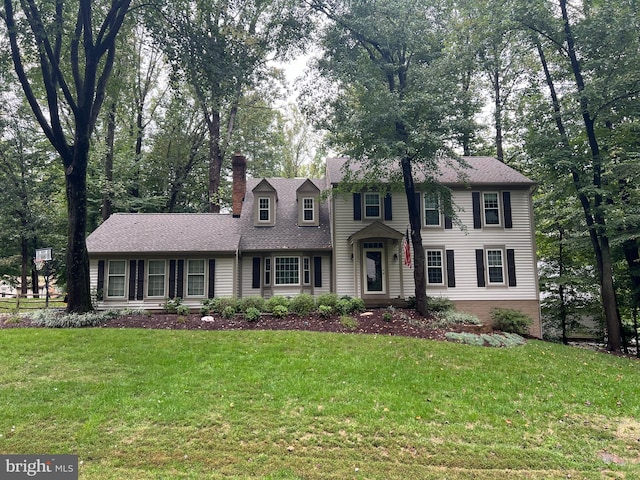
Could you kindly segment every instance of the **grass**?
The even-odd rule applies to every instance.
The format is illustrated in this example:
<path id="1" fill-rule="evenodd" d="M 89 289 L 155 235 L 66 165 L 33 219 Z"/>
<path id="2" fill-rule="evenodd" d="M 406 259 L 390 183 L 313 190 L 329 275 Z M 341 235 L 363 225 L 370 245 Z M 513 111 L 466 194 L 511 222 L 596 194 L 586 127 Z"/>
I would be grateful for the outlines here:
<path id="1" fill-rule="evenodd" d="M 303 332 L 248 331 L 219 332 L 88 329 L 20 329 L 0 331 L 0 453 L 67 453 L 80 455 L 80 479 L 342 479 L 562 479 L 637 478 L 640 466 L 640 362 L 538 341 L 512 349 L 493 349 L 407 338 Z"/>

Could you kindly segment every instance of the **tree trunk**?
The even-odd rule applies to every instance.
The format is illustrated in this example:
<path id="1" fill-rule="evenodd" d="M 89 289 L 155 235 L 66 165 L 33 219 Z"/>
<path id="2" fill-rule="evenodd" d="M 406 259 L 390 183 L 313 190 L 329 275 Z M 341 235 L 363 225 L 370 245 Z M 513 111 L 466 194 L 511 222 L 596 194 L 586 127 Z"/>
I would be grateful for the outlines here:
<path id="1" fill-rule="evenodd" d="M 105 176 L 107 183 L 107 190 L 103 192 L 102 215 L 102 220 L 105 221 L 111 216 L 113 209 L 113 205 L 112 201 L 113 191 L 112 187 L 113 175 L 114 146 L 116 123 L 116 104 L 114 101 L 109 108 L 106 141 L 107 151 L 105 157 L 105 163 L 104 167 L 105 171 Z"/>
<path id="2" fill-rule="evenodd" d="M 223 159 L 223 153 L 220 144 L 220 113 L 216 111 L 210 117 L 206 117 L 209 131 L 209 190 L 208 194 L 209 198 L 209 209 L 210 213 L 220 213 L 220 194 L 219 192 L 221 180 L 221 174 Z"/>
<path id="3" fill-rule="evenodd" d="M 88 135 L 80 139 L 73 150 L 73 158 L 66 168 L 65 176 L 68 219 L 68 230 L 66 259 L 67 269 L 67 293 L 68 297 L 67 312 L 72 313 L 84 313 L 92 310 L 91 296 L 90 291 L 89 263 L 86 245 L 87 201 L 86 179 L 89 150 L 89 140 Z"/>
<path id="4" fill-rule="evenodd" d="M 23 236 L 21 240 L 21 290 L 21 295 L 28 295 L 28 285 L 29 265 L 33 260 L 30 255 L 28 241 Z"/>
<path id="5" fill-rule="evenodd" d="M 494 101 L 494 106 L 495 110 L 494 115 L 495 128 L 496 132 L 495 138 L 496 146 L 496 157 L 500 162 L 504 163 L 503 131 L 502 120 L 502 99 L 501 95 L 500 72 L 496 69 L 493 73 Z"/>
<path id="6" fill-rule="evenodd" d="M 414 253 L 414 280 L 415 288 L 416 310 L 422 315 L 428 314 L 427 307 L 426 282 L 425 269 L 425 256 L 421 234 L 421 219 L 419 202 L 416 201 L 416 194 L 410 158 L 404 157 L 401 162 L 405 194 L 407 199 L 411 232 L 411 240 Z"/>

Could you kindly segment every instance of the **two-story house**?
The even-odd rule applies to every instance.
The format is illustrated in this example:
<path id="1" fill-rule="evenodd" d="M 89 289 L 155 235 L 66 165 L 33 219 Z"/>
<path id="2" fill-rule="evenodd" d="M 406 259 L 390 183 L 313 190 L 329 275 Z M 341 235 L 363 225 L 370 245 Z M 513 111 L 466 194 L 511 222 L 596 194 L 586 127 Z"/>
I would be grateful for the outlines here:
<path id="1" fill-rule="evenodd" d="M 240 155 L 233 156 L 233 188 L 232 211 L 227 214 L 114 214 L 86 239 L 90 258 L 92 290 L 97 294 L 97 308 L 137 307 L 151 309 L 161 308 L 167 298 L 180 297 L 186 305 L 197 308 L 204 298 L 309 294 L 316 295 L 327 292 L 360 297 L 372 305 L 386 305 L 414 296 L 413 269 L 403 261 L 403 239 L 409 225 L 405 192 L 385 193 L 371 190 L 353 193 L 339 192 L 335 187 L 343 180 L 345 159 L 328 159 L 325 179 L 246 178 L 246 160 Z M 437 194 L 419 192 L 429 295 L 450 298 L 460 310 L 474 313 L 486 322 L 493 307 L 517 308 L 534 318 L 533 335 L 540 335 L 540 325 L 530 180 L 491 157 L 471 157 L 462 179 L 451 169 L 443 167 L 438 180 L 452 190 L 459 217 L 454 221 L 443 213 Z"/>

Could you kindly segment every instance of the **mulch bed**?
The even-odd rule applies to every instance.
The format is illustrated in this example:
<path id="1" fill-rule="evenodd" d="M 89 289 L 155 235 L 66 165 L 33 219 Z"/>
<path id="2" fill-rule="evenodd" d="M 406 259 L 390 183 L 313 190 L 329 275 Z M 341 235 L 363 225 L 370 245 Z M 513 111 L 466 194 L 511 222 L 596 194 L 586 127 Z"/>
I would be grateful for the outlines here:
<path id="1" fill-rule="evenodd" d="M 387 309 L 376 309 L 352 315 L 357 322 L 357 327 L 350 327 L 342 324 L 339 316 L 322 317 L 316 313 L 304 316 L 290 315 L 279 318 L 264 314 L 256 322 L 250 322 L 239 316 L 230 319 L 215 315 L 212 321 L 203 321 L 200 314 L 192 314 L 183 316 L 156 312 L 140 315 L 127 315 L 104 322 L 98 328 L 133 328 L 189 330 L 297 330 L 354 334 L 371 334 L 412 337 L 439 340 L 445 340 L 445 333 L 453 330 L 479 332 L 479 326 L 462 326 L 452 329 L 435 328 L 429 319 L 421 316 L 415 310 L 409 309 L 395 310 L 390 321 L 382 318 Z M 27 320 L 18 320 L 14 317 L 5 316 L 0 318 L 0 328 L 21 328 L 32 327 Z M 486 326 L 482 331 L 487 331 Z"/>

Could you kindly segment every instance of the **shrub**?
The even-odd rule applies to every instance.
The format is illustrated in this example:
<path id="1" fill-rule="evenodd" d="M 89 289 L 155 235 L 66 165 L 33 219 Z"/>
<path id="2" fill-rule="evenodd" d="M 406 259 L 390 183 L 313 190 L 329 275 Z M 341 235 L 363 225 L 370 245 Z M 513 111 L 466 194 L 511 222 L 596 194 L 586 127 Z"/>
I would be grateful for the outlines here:
<path id="1" fill-rule="evenodd" d="M 385 322 L 391 322 L 393 317 L 392 313 L 390 312 L 384 312 L 382 318 Z"/>
<path id="2" fill-rule="evenodd" d="M 112 317 L 113 313 L 101 312 L 91 312 L 83 314 L 74 313 L 70 314 L 63 312 L 52 310 L 39 310 L 29 315 L 32 325 L 36 326 L 52 328 L 72 328 L 91 327 L 96 326 Z"/>
<path id="3" fill-rule="evenodd" d="M 447 332 L 445 336 L 447 340 L 474 346 L 485 346 L 502 348 L 507 347 L 513 347 L 525 344 L 526 343 L 525 339 L 516 334 L 509 333 L 497 334 L 476 334 L 464 332 Z"/>
<path id="4" fill-rule="evenodd" d="M 236 298 L 228 297 L 221 297 L 219 298 L 215 298 L 212 303 L 213 307 L 212 312 L 223 315 L 224 317 L 225 312 L 230 308 L 234 310 L 234 315 L 238 310 L 238 301 Z"/>
<path id="5" fill-rule="evenodd" d="M 434 315 L 435 319 L 432 323 L 433 326 L 437 328 L 446 328 L 453 325 L 481 325 L 481 323 L 477 316 L 469 313 L 452 310 L 450 311 L 442 311 Z"/>
<path id="6" fill-rule="evenodd" d="M 338 301 L 338 296 L 334 293 L 323 293 L 317 297 L 316 304 L 318 307 L 323 306 L 328 306 L 334 309 Z"/>
<path id="7" fill-rule="evenodd" d="M 167 298 L 166 297 L 165 302 L 163 307 L 166 313 L 174 314 L 178 312 L 178 308 L 182 303 L 182 299 L 178 297 L 175 298 Z"/>
<path id="8" fill-rule="evenodd" d="M 215 299 L 203 299 L 201 302 L 201 306 L 199 311 L 201 315 L 208 315 L 214 311 Z"/>
<path id="9" fill-rule="evenodd" d="M 248 307 L 245 312 L 244 314 L 247 321 L 252 322 L 257 321 L 260 317 L 261 313 L 259 309 L 255 307 Z"/>
<path id="10" fill-rule="evenodd" d="M 333 313 L 333 309 L 331 306 L 327 305 L 319 305 L 318 307 L 318 311 L 321 316 L 325 318 L 327 318 Z"/>
<path id="11" fill-rule="evenodd" d="M 301 315 L 307 315 L 315 309 L 315 300 L 313 296 L 308 294 L 300 294 L 293 298 L 290 303 L 289 307 L 292 312 Z"/>
<path id="12" fill-rule="evenodd" d="M 274 316 L 279 318 L 288 315 L 289 311 L 289 310 L 287 306 L 278 304 L 273 307 L 272 313 Z"/>
<path id="13" fill-rule="evenodd" d="M 257 296 L 251 296 L 240 299 L 238 302 L 238 311 L 245 313 L 251 308 L 255 308 L 260 312 L 264 312 L 266 309 L 266 301 L 263 297 Z"/>
<path id="14" fill-rule="evenodd" d="M 277 306 L 285 306 L 288 311 L 290 301 L 286 297 L 280 296 L 272 296 L 267 300 L 266 305 L 266 309 L 268 312 L 275 313 L 274 310 Z"/>
<path id="15" fill-rule="evenodd" d="M 444 297 L 427 297 L 427 310 L 434 313 L 441 312 L 454 311 L 454 306 L 453 302 L 449 299 Z"/>
<path id="16" fill-rule="evenodd" d="M 357 328 L 359 324 L 357 320 L 357 319 L 354 318 L 348 315 L 342 315 L 340 318 L 340 323 L 346 328 L 353 330 Z"/>
<path id="17" fill-rule="evenodd" d="M 336 304 L 336 310 L 341 314 L 345 315 L 364 310 L 365 306 L 364 301 L 360 298 L 353 298 L 349 296 L 342 296 Z"/>
<path id="18" fill-rule="evenodd" d="M 520 335 L 527 334 L 532 323 L 533 323 L 531 318 L 525 314 L 517 310 L 501 308 L 494 308 L 491 312 L 491 316 L 493 321 L 493 325 L 495 329 L 505 332 L 518 334 Z"/>
<path id="19" fill-rule="evenodd" d="M 229 305 L 225 307 L 222 313 L 222 316 L 226 318 L 232 318 L 236 315 L 237 311 L 236 310 L 233 306 Z"/>
<path id="20" fill-rule="evenodd" d="M 188 315 L 190 312 L 190 307 L 186 305 L 180 304 L 182 305 L 178 305 L 176 309 L 176 313 L 179 315 Z"/>

